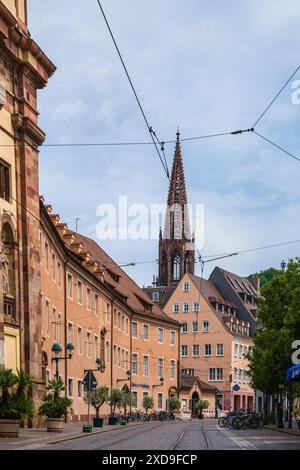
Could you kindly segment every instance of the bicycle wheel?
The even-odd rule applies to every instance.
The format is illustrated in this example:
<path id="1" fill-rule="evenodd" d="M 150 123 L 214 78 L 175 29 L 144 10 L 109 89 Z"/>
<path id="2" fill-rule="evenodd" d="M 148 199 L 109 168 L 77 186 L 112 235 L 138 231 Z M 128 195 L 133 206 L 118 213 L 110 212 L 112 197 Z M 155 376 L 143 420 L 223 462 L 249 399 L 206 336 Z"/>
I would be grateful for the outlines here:
<path id="1" fill-rule="evenodd" d="M 220 419 L 219 417 L 218 423 L 219 427 L 226 427 L 227 423 L 227 421 L 225 417 L 221 417 Z"/>

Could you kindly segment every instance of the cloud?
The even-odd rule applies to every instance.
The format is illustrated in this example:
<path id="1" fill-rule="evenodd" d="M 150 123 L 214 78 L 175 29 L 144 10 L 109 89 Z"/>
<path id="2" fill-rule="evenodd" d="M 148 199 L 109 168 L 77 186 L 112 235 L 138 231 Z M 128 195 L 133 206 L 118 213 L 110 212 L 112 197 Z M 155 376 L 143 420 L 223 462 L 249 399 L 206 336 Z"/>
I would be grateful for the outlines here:
<path id="1" fill-rule="evenodd" d="M 300 5 L 297 0 L 290 0 L 288 7 L 283 0 L 245 1 L 153 0 L 150 5 L 142 1 L 103 0 L 104 7 L 150 123 L 162 140 L 174 139 L 177 125 L 182 128 L 182 137 L 186 137 L 250 127 L 299 63 L 298 39 Z M 29 21 L 32 35 L 58 67 L 47 88 L 39 93 L 40 125 L 47 133 L 47 142 L 86 142 L 149 141 L 148 133 L 96 3 L 76 0 L 52 0 L 50 9 L 46 9 L 39 0 L 29 0 Z M 189 203 L 205 203 L 204 254 L 251 247 L 298 238 L 299 163 L 270 146 L 252 133 L 182 143 Z M 80 230 L 90 236 L 96 237 L 96 208 L 101 202 L 116 203 L 119 195 L 128 195 L 130 203 L 162 203 L 166 200 L 168 184 L 155 151 L 151 146 L 137 147 L 111 147 L 43 148 L 40 155 L 41 189 L 47 201 L 73 225 L 75 217 L 81 217 Z M 289 85 L 259 124 L 257 130 L 288 150 L 297 153 L 299 148 L 299 107 L 291 103 L 292 89 Z M 298 255 L 299 249 L 296 244 L 218 261 L 226 268 L 245 274 L 273 265 L 278 267 L 282 258 Z M 103 241 L 102 246 L 118 261 L 153 259 L 157 257 L 157 241 L 116 241 Z M 149 284 L 156 269 L 155 265 L 140 265 L 128 270 L 139 283 Z M 174 150 L 173 145 L 166 145 L 167 160 L 171 166 Z M 204 273 L 208 275 L 213 266 L 208 264 Z"/>

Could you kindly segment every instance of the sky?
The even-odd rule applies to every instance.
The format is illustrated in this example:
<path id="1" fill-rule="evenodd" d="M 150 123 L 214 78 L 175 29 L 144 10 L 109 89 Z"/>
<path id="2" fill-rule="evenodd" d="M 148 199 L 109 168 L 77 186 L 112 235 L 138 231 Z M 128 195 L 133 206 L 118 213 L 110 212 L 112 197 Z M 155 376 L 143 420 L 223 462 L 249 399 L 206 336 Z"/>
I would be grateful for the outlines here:
<path id="1" fill-rule="evenodd" d="M 102 0 L 103 6 L 150 124 L 162 141 L 174 139 L 178 125 L 184 138 L 248 128 L 252 126 L 258 117 L 299 64 L 299 35 L 300 1 L 290 0 L 288 6 L 284 0 L 213 0 Z M 45 89 L 39 92 L 40 125 L 47 134 L 46 143 L 149 141 L 149 135 L 95 0 L 52 0 L 50 9 L 39 0 L 28 0 L 29 28 L 32 36 L 58 68 Z M 198 247 L 203 255 L 226 253 L 300 238 L 300 192 L 299 187 L 300 163 L 276 149 L 252 133 L 240 135 L 181 142 L 189 204 L 204 204 L 204 223 L 200 228 L 203 245 Z M 152 145 L 132 147 L 43 147 L 40 153 L 40 192 L 71 229 L 75 229 L 75 218 L 79 218 L 79 232 L 94 239 L 119 263 L 146 261 L 155 262 L 126 268 L 139 285 L 149 285 L 157 272 L 158 240 L 101 240 L 97 239 L 98 205 L 111 204 L 117 207 L 119 196 L 128 196 L 128 204 L 162 204 L 167 201 L 168 181 Z M 257 131 L 300 157 L 300 104 L 293 103 L 293 80 L 300 80 L 299 71 L 257 126 Z M 241 255 L 205 264 L 204 278 L 218 265 L 240 275 L 247 275 L 273 266 L 279 268 L 282 260 L 298 256 L 300 243 Z M 174 143 L 165 146 L 168 165 L 172 164 Z M 199 262 L 195 271 L 200 274 Z"/>

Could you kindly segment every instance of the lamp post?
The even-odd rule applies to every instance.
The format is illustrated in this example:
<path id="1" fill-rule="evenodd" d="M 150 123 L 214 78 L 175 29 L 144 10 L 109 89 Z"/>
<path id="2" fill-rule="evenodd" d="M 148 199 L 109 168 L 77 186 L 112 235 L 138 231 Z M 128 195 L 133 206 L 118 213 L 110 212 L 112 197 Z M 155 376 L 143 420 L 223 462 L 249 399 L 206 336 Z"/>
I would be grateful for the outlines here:
<path id="1" fill-rule="evenodd" d="M 160 377 L 160 384 L 156 384 L 152 385 L 152 391 L 155 387 L 159 387 L 163 386 L 164 382 L 164 377 Z"/>
<path id="2" fill-rule="evenodd" d="M 58 364 L 60 360 L 69 360 L 72 358 L 74 351 L 74 346 L 72 343 L 68 343 L 66 347 L 66 350 L 67 356 L 63 357 L 61 357 L 62 349 L 61 345 L 58 343 L 54 343 L 51 350 L 53 354 L 51 361 L 56 363 L 56 369 L 55 376 L 56 380 L 59 380 L 59 371 Z"/>

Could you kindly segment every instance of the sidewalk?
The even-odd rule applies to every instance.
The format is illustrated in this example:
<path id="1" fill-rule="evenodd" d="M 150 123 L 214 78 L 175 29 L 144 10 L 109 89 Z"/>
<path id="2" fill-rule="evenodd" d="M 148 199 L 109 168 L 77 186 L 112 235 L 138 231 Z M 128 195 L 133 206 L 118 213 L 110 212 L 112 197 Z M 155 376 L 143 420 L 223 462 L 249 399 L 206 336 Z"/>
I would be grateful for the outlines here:
<path id="1" fill-rule="evenodd" d="M 70 423 L 64 424 L 64 429 L 63 433 L 48 433 L 46 428 L 20 429 L 19 438 L 0 438 L 0 450 L 16 450 L 37 449 L 51 443 L 55 443 L 87 436 L 98 434 L 105 432 L 112 432 L 117 429 L 138 426 L 146 422 L 137 423 L 133 422 L 128 424 L 126 427 L 120 425 L 110 426 L 106 424 L 101 428 L 93 428 L 92 433 L 83 433 L 82 430 L 84 422 L 79 423 Z"/>
<path id="2" fill-rule="evenodd" d="M 277 425 L 271 424 L 273 425 L 265 425 L 264 428 L 279 431 L 277 432 L 281 432 L 292 435 L 296 435 L 300 437 L 300 432 L 299 432 L 297 423 L 294 420 L 292 423 L 292 427 L 290 430 L 288 427 L 288 422 L 284 421 L 284 428 L 278 428 Z"/>

